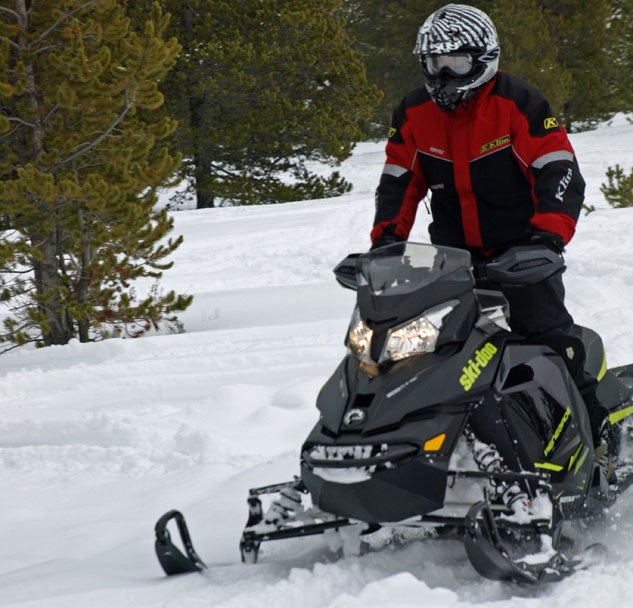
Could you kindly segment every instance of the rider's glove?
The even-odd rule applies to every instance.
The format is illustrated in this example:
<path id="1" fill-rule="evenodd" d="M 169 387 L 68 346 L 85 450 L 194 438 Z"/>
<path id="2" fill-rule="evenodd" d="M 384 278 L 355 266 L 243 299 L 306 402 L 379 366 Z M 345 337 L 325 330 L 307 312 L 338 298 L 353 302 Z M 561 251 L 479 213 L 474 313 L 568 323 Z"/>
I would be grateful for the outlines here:
<path id="1" fill-rule="evenodd" d="M 370 250 L 372 250 L 389 245 L 396 243 L 399 243 L 405 241 L 402 238 L 394 235 L 387 235 L 385 234 L 378 238 L 371 246 Z"/>
<path id="2" fill-rule="evenodd" d="M 382 235 L 377 238 L 370 248 L 372 250 L 389 245 L 396 243 L 403 242 L 407 240 L 395 234 L 394 233 L 396 227 L 395 224 L 390 224 L 386 226 L 386 227 Z"/>
<path id="3" fill-rule="evenodd" d="M 559 254 L 563 252 L 564 248 L 564 243 L 562 237 L 551 232 L 540 230 L 534 230 L 531 234 L 527 243 L 525 244 L 536 245 L 541 245 Z"/>

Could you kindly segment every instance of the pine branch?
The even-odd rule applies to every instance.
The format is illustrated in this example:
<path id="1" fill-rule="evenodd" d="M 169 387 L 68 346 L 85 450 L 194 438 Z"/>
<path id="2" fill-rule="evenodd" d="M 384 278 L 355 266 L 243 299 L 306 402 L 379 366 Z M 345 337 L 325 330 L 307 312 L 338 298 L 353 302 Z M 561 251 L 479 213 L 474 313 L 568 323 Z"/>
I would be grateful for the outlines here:
<path id="1" fill-rule="evenodd" d="M 38 42 L 44 39 L 53 31 L 60 25 L 75 14 L 91 6 L 100 2 L 102 0 L 91 0 L 71 11 L 63 16 L 54 23 L 39 36 L 33 43 Z"/>
<path id="2" fill-rule="evenodd" d="M 4 7 L 0 7 L 0 12 L 3 12 L 9 14 L 14 17 L 18 22 L 20 18 L 18 13 L 8 8 Z"/>
<path id="3" fill-rule="evenodd" d="M 130 100 L 128 97 L 128 93 L 126 90 L 125 95 L 125 105 L 123 109 L 111 124 L 96 138 L 91 142 L 85 144 L 70 156 L 53 166 L 50 172 L 54 173 L 64 166 L 72 162 L 81 156 L 85 154 L 94 148 L 112 133 L 116 128 L 124 119 L 135 104 L 135 100 Z"/>

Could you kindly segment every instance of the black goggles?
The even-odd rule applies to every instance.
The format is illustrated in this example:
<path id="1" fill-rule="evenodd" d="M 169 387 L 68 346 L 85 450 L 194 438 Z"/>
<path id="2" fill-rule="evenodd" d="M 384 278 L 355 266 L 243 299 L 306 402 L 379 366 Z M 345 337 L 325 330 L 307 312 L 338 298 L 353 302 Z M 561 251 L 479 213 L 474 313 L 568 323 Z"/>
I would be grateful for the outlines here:
<path id="1" fill-rule="evenodd" d="M 474 61 L 472 54 L 468 53 L 453 53 L 442 55 L 426 55 L 422 58 L 427 72 L 432 76 L 439 74 L 444 68 L 459 76 L 466 76 L 472 69 Z"/>

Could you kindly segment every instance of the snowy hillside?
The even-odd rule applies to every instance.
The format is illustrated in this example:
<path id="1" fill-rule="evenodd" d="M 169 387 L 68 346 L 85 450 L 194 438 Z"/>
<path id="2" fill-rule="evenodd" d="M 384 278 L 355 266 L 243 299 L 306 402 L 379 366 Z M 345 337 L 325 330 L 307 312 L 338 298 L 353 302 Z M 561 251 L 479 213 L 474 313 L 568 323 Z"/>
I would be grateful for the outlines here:
<path id="1" fill-rule="evenodd" d="M 315 396 L 344 353 L 343 340 L 354 295 L 338 287 L 330 270 L 347 252 L 367 250 L 373 213 L 373 193 L 383 165 L 383 144 L 361 144 L 340 171 L 355 185 L 352 193 L 341 198 L 273 206 L 175 213 L 176 232 L 186 238 L 163 282 L 165 288 L 196 295 L 192 307 L 182 317 L 187 333 L 35 350 L 16 350 L 0 357 L 0 606 L 4 608 L 245 607 L 305 608 L 486 607 L 507 608 L 619 605 L 633 593 L 633 490 L 590 536 L 606 538 L 612 549 L 607 561 L 557 584 L 534 589 L 483 580 L 474 572 L 459 542 L 424 541 L 359 557 L 333 558 L 322 538 L 265 544 L 259 565 L 239 564 L 238 540 L 246 520 L 246 497 L 249 487 L 285 481 L 298 472 L 298 448 L 316 419 Z M 567 252 L 568 305 L 577 322 L 595 329 L 604 337 L 610 366 L 633 362 L 633 328 L 630 312 L 633 301 L 633 209 L 610 210 L 599 191 L 607 166 L 618 163 L 628 171 L 633 164 L 633 126 L 620 116 L 612 125 L 572 137 L 588 187 L 587 202 L 598 210 L 581 218 L 576 236 Z M 166 578 L 153 554 L 153 523 L 163 512 L 176 507 L 186 514 L 197 550 L 210 567 L 206 574 Z M 421 205 L 412 240 L 427 241 L 428 216 Z"/>

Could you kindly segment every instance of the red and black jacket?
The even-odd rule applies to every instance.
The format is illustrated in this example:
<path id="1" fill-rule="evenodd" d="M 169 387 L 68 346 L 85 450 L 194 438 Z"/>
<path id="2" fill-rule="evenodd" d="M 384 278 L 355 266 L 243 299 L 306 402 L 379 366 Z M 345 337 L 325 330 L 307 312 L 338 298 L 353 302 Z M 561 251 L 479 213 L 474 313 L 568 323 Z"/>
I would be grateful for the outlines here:
<path id="1" fill-rule="evenodd" d="M 413 224 L 419 202 L 431 191 L 431 209 L 433 220 L 429 228 L 432 243 L 489 252 L 524 241 L 534 229 L 556 233 L 566 243 L 572 238 L 584 198 L 584 183 L 571 145 L 563 127 L 558 124 L 547 101 L 530 85 L 510 75 L 500 72 L 468 102 L 453 112 L 442 111 L 432 100 L 424 87 L 411 91 L 395 111 L 386 148 L 387 159 L 376 195 L 376 214 L 371 237 L 373 243 L 385 234 L 407 239 Z"/>

